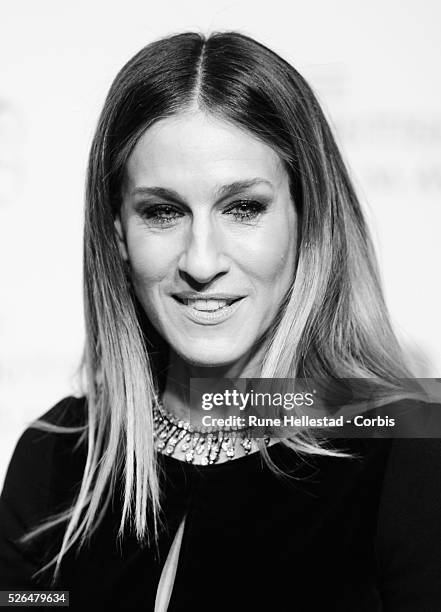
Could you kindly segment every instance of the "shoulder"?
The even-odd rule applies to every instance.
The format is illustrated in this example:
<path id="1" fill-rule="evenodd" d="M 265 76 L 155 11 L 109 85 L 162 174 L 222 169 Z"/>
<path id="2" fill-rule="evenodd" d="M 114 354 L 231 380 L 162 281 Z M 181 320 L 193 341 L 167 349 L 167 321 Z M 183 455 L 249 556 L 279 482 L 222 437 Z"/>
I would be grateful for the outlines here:
<path id="1" fill-rule="evenodd" d="M 399 420 L 396 437 L 390 441 L 388 458 L 385 466 L 380 511 L 380 518 L 393 520 L 397 525 L 433 514 L 441 516 L 441 404 L 410 400 L 406 400 L 384 407 L 384 412 L 390 414 L 395 413 Z"/>
<path id="2" fill-rule="evenodd" d="M 78 439 L 78 432 L 63 434 L 40 427 L 37 423 L 43 423 L 50 426 L 67 427 L 81 427 L 87 423 L 87 401 L 85 397 L 78 398 L 70 396 L 61 400 L 27 427 L 18 440 L 8 470 L 20 467 L 24 462 L 29 467 L 37 468 L 40 463 L 54 451 L 61 436 L 69 436 Z"/>
<path id="3" fill-rule="evenodd" d="M 441 606 L 441 549 L 439 545 L 441 541 L 441 439 L 427 438 L 409 439 L 393 439 L 385 471 L 378 516 L 377 535 L 378 554 L 383 599 L 391 610 L 439 610 Z"/>
<path id="4" fill-rule="evenodd" d="M 20 540 L 23 535 L 54 513 L 66 509 L 71 503 L 82 477 L 85 461 L 85 447 L 79 443 L 81 432 L 59 433 L 54 430 L 43 430 L 31 425 L 24 432 L 18 440 L 9 465 L 0 499 L 0 586 L 30 588 L 34 584 L 32 575 L 41 565 L 41 560 L 55 540 L 53 532 L 41 538 L 24 545 Z M 80 427 L 86 422 L 86 398 L 66 397 L 41 416 L 39 420 L 50 426 Z"/>
<path id="5" fill-rule="evenodd" d="M 441 438 L 405 438 L 392 440 L 384 477 L 382 500 L 382 511 L 395 519 L 410 520 L 416 516 L 428 516 L 434 513 L 439 514 L 441 526 Z"/>
<path id="6" fill-rule="evenodd" d="M 12 455 L 6 475 L 2 495 L 2 499 L 12 497 L 34 495 L 42 495 L 50 489 L 54 472 L 64 468 L 63 461 L 59 462 L 60 458 L 69 456 L 80 438 L 80 432 L 64 433 L 42 429 L 36 425 L 39 421 L 51 426 L 72 427 L 77 428 L 85 425 L 87 417 L 87 401 L 85 397 L 79 398 L 69 396 L 61 400 L 30 425 L 19 438 Z"/>
<path id="7" fill-rule="evenodd" d="M 84 396 L 80 397 L 68 396 L 59 401 L 39 418 L 39 419 L 48 421 L 53 424 L 67 426 L 81 426 L 86 422 L 87 414 L 87 398 Z"/>

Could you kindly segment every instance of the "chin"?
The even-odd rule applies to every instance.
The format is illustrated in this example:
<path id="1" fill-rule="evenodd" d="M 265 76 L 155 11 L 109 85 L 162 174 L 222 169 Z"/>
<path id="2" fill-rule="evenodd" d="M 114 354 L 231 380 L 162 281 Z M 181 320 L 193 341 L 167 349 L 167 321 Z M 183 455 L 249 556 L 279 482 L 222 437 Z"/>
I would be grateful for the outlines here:
<path id="1" fill-rule="evenodd" d="M 231 349 L 221 349 L 218 347 L 210 347 L 204 344 L 198 351 L 198 347 L 193 347 L 191 353 L 187 350 L 179 350 L 175 349 L 182 358 L 192 366 L 201 367 L 220 367 L 232 365 L 238 361 L 242 357 L 243 353 L 232 352 Z"/>

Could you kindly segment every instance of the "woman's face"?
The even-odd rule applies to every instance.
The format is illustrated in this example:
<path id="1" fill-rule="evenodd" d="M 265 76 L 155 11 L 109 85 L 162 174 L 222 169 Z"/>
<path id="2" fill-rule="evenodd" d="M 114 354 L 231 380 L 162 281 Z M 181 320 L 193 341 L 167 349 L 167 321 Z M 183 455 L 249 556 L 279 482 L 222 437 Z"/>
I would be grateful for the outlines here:
<path id="1" fill-rule="evenodd" d="M 239 128 L 199 111 L 160 120 L 147 130 L 134 149 L 127 163 L 121 213 L 115 222 L 123 257 L 129 262 L 134 289 L 150 321 L 176 352 L 190 364 L 202 366 L 229 365 L 245 357 L 271 324 L 285 295 L 293 281 L 296 256 L 297 215 L 290 194 L 288 175 L 280 159 L 273 149 Z"/>

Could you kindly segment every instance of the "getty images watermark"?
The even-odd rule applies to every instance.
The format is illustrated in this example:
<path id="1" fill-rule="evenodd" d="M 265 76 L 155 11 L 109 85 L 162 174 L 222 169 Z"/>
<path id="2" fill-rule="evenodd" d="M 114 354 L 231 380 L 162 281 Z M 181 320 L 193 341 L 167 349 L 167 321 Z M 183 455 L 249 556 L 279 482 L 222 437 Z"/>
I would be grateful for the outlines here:
<path id="1" fill-rule="evenodd" d="M 210 431 L 222 429 L 249 429 L 250 436 L 258 438 L 265 436 L 280 438 L 291 437 L 300 431 L 308 430 L 316 435 L 322 434 L 327 437 L 404 437 L 441 438 L 441 379 L 402 379 L 393 385 L 386 385 L 379 379 L 328 379 L 324 378 L 270 379 L 207 379 L 191 378 L 190 383 L 190 425 Z"/>

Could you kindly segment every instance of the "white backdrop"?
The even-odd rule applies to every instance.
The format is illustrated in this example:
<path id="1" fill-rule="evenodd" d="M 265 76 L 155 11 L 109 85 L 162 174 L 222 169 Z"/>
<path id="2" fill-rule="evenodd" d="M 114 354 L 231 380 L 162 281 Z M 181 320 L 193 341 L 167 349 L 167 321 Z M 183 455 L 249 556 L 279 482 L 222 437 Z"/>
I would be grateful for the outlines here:
<path id="1" fill-rule="evenodd" d="M 413 355 L 419 376 L 441 376 L 441 299 L 439 281 L 441 210 L 441 47 L 439 29 L 441 6 L 437 0 L 343 0 L 339 1 L 319 0 L 259 3 L 254 0 L 149 2 L 136 0 L 112 1 L 2 0 L 0 31 L 0 236 L 1 261 L 0 340 L 0 485 L 16 440 L 26 424 L 75 389 L 73 378 L 81 353 L 83 337 L 81 276 L 83 193 L 86 158 L 96 120 L 108 88 L 118 69 L 140 48 L 157 37 L 186 30 L 209 31 L 233 29 L 251 35 L 274 49 L 299 69 L 315 89 L 330 118 L 368 214 L 379 255 L 386 293 L 397 331 Z"/>

